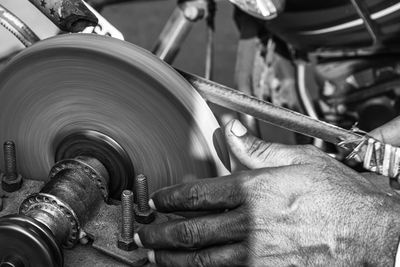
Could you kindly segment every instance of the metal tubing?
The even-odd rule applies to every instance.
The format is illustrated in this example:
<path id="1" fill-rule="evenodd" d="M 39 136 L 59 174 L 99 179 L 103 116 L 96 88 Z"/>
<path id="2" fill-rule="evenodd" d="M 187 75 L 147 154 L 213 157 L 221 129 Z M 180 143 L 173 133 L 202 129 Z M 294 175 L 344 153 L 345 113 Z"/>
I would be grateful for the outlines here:
<path id="1" fill-rule="evenodd" d="M 31 46 L 33 44 L 40 40 L 39 38 L 27 25 L 11 12 L 7 9 L 4 6 L 0 5 L 0 24 L 4 27 L 10 32 L 19 40 L 20 40 L 25 47 Z"/>
<path id="2" fill-rule="evenodd" d="M 183 43 L 193 26 L 195 21 L 202 19 L 206 16 L 206 12 L 205 7 L 202 1 L 190 1 L 178 5 L 174 10 L 162 31 L 152 52 L 161 59 L 170 64 L 173 62 Z"/>
<path id="3" fill-rule="evenodd" d="M 274 125 L 312 137 L 321 139 L 330 143 L 341 146 L 340 142 L 356 140 L 362 137 L 361 135 L 325 122 L 312 118 L 288 109 L 273 105 L 273 104 L 245 94 L 237 90 L 206 80 L 195 75 L 178 70 L 179 73 L 207 100 L 213 103 L 232 110 L 251 115 L 258 119 Z"/>
<path id="4" fill-rule="evenodd" d="M 173 62 L 176 56 L 179 51 L 181 45 L 189 33 L 193 25 L 193 22 L 186 18 L 183 11 L 180 7 L 176 7 L 166 24 L 160 35 L 158 40 L 152 52 L 161 59 L 170 64 Z"/>

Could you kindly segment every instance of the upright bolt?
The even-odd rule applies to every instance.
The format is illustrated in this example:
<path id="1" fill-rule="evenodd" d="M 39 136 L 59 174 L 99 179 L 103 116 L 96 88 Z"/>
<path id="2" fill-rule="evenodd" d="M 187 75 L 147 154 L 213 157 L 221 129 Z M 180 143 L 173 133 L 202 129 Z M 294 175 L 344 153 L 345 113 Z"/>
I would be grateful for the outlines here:
<path id="1" fill-rule="evenodd" d="M 22 185 L 22 177 L 21 175 L 17 173 L 16 154 L 15 143 L 12 141 L 6 141 L 3 146 L 4 152 L 5 173 L 3 174 L 1 178 L 2 182 L 2 187 L 5 191 L 10 192 L 14 192 L 20 189 Z"/>
<path id="2" fill-rule="evenodd" d="M 134 222 L 135 216 L 134 218 L 133 196 L 133 192 L 129 190 L 124 190 L 121 196 L 122 218 L 122 225 L 120 234 L 118 236 L 118 240 L 117 244 L 118 248 L 126 251 L 130 251 L 137 248 L 133 238 L 134 234 Z"/>
<path id="3" fill-rule="evenodd" d="M 12 141 L 6 141 L 4 144 L 4 153 L 5 167 L 5 171 L 8 178 L 13 180 L 17 178 L 17 173 L 16 158 L 15 143 Z"/>
<path id="4" fill-rule="evenodd" d="M 152 222 L 155 218 L 154 212 L 151 209 L 148 203 L 149 199 L 148 182 L 146 175 L 140 174 L 136 177 L 135 185 L 136 189 L 137 203 L 138 204 L 136 214 L 136 221 L 142 224 L 147 224 Z"/>
<path id="5" fill-rule="evenodd" d="M 134 223 L 133 225 L 134 220 L 133 199 L 133 192 L 129 190 L 124 190 L 122 193 L 121 202 L 122 200 L 122 230 L 121 234 L 123 238 L 128 239 L 133 238 L 134 230 Z"/>

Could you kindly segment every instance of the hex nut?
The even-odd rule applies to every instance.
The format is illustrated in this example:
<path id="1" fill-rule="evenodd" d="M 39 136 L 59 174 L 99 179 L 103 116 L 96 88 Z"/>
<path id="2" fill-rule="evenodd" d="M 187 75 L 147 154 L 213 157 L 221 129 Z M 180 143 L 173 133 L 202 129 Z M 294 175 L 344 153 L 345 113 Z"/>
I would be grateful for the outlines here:
<path id="1" fill-rule="evenodd" d="M 138 247 L 134 241 L 134 239 L 133 238 L 129 239 L 126 239 L 122 238 L 121 234 L 118 235 L 117 247 L 122 250 L 127 251 L 131 251 L 137 249 Z"/>
<path id="2" fill-rule="evenodd" d="M 2 182 L 2 186 L 3 190 L 10 193 L 13 192 L 17 191 L 21 188 L 22 184 L 22 175 L 20 174 L 18 174 L 17 178 L 12 180 L 8 180 L 6 175 L 4 174 L 3 173 L 0 177 L 0 179 Z"/>
<path id="3" fill-rule="evenodd" d="M 136 222 L 140 223 L 141 224 L 148 224 L 152 223 L 155 219 L 155 215 L 154 211 L 149 210 L 148 212 L 141 212 L 136 210 L 135 213 L 135 218 Z"/>

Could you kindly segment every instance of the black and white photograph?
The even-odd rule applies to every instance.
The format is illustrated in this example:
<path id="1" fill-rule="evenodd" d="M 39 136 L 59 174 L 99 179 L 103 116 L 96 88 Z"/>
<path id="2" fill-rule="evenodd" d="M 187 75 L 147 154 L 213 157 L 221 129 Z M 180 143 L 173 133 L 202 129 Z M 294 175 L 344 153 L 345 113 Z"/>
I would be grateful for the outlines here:
<path id="1" fill-rule="evenodd" d="M 400 2 L 395 0 L 0 0 L 0 267 L 348 267 L 400 267 Z"/>

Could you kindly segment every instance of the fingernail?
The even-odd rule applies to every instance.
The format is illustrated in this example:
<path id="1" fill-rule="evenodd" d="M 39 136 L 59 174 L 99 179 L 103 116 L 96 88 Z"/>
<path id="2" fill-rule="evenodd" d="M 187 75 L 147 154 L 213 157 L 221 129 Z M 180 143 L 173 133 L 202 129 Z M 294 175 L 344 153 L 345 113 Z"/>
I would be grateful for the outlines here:
<path id="1" fill-rule="evenodd" d="M 147 252 L 147 256 L 149 261 L 150 262 L 154 264 L 156 264 L 155 255 L 155 254 L 154 250 L 150 250 Z"/>
<path id="2" fill-rule="evenodd" d="M 247 129 L 243 125 L 241 122 L 235 119 L 232 124 L 232 126 L 230 130 L 235 136 L 240 137 L 241 137 L 247 133 Z"/>
<path id="3" fill-rule="evenodd" d="M 134 242 L 135 242 L 137 246 L 142 248 L 144 247 L 142 242 L 141 241 L 139 236 L 136 232 L 134 235 Z"/>
<path id="4" fill-rule="evenodd" d="M 151 209 L 156 210 L 157 210 L 155 206 L 154 202 L 151 198 L 148 202 L 149 205 Z"/>

